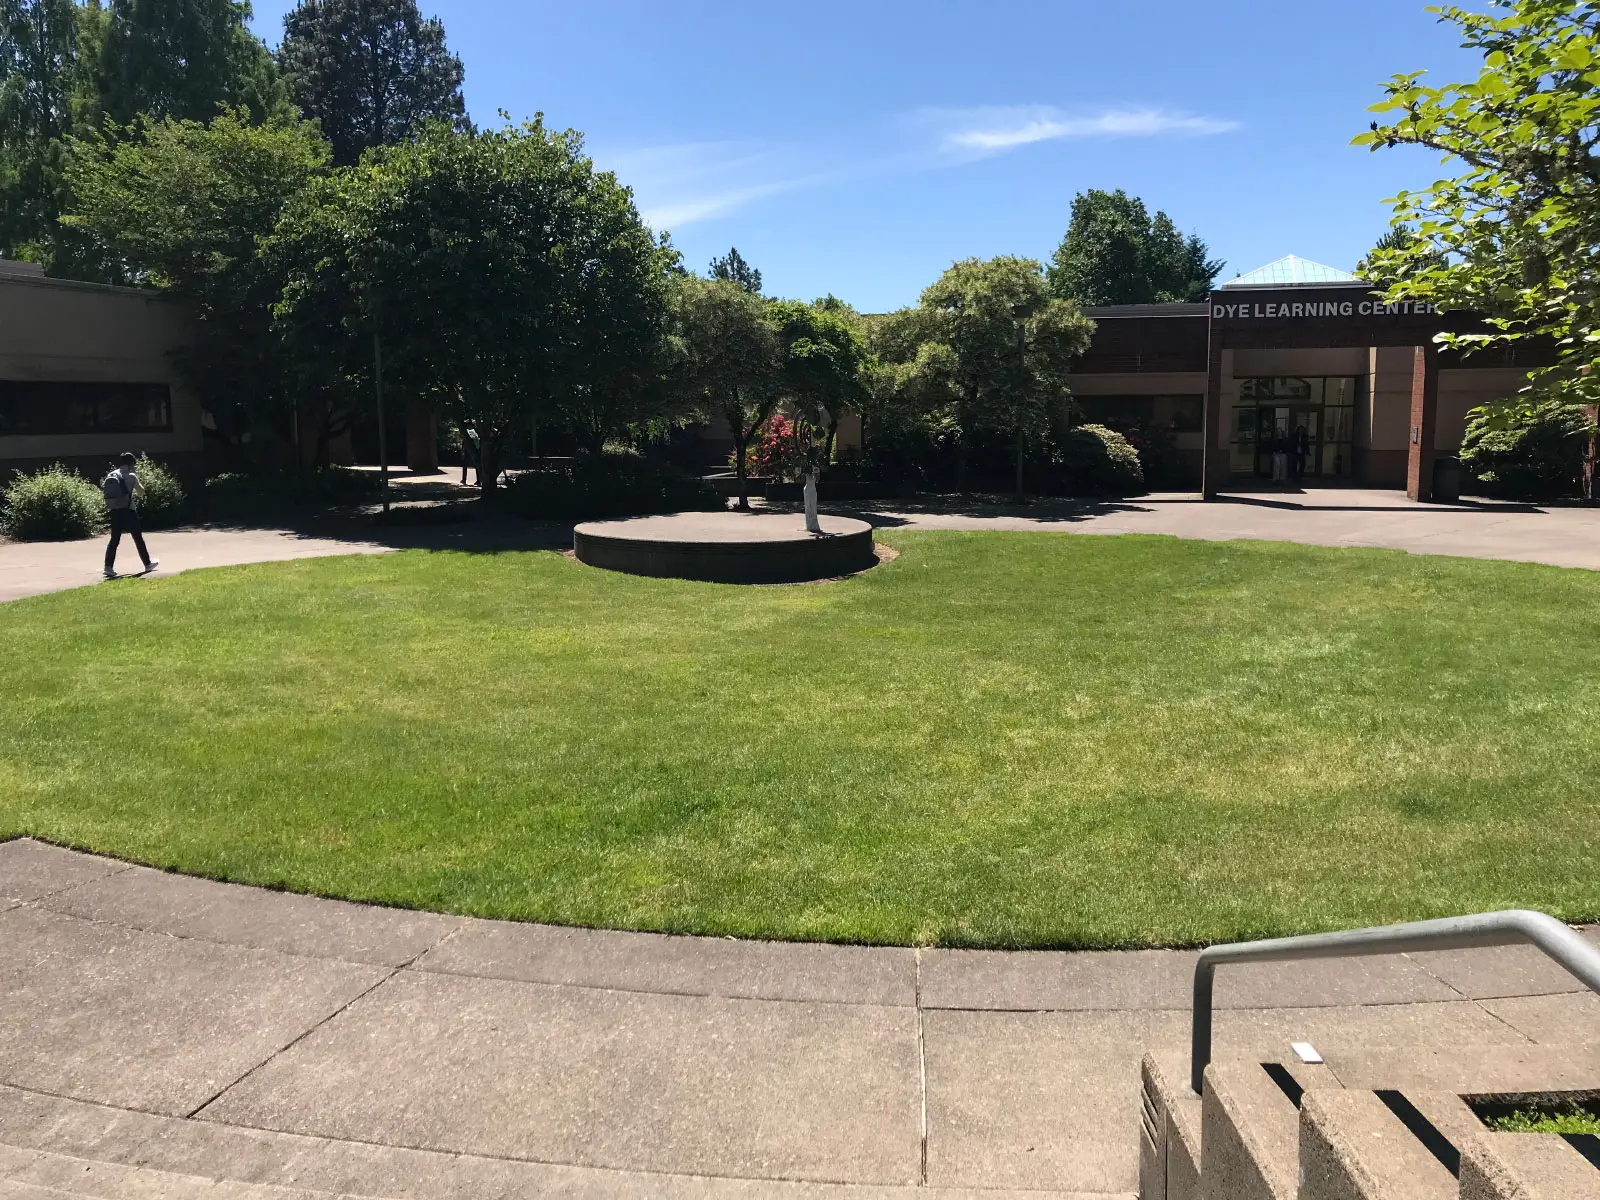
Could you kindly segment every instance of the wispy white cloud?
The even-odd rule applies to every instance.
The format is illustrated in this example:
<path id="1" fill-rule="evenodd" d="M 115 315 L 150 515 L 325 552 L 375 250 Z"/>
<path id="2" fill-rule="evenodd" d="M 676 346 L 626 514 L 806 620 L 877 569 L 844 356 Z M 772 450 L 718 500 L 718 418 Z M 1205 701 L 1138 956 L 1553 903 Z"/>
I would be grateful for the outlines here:
<path id="1" fill-rule="evenodd" d="M 822 177 L 793 168 L 786 153 L 772 146 L 729 142 L 704 142 L 667 145 L 597 157 L 600 166 L 616 172 L 620 180 L 632 188 L 644 219 L 654 229 L 677 229 L 693 223 L 729 215 L 755 201 L 820 182 Z"/>
<path id="2" fill-rule="evenodd" d="M 947 154 L 981 157 L 1044 141 L 1153 137 L 1158 136 L 1197 137 L 1227 133 L 1240 128 L 1235 121 L 1158 108 L 1118 108 L 1089 113 L 1071 113 L 1049 106 L 1010 106 L 953 110 L 929 109 L 919 114 L 921 122 L 938 129 L 939 149 Z"/>
<path id="3" fill-rule="evenodd" d="M 1214 136 L 1240 128 L 1235 121 L 1153 107 L 1121 107 L 1073 113 L 1053 106 L 991 106 L 961 109 L 923 109 L 897 119 L 866 124 L 813 143 L 686 142 L 613 153 L 596 150 L 596 162 L 632 188 L 644 220 L 656 230 L 676 230 L 692 224 L 730 216 L 761 200 L 795 191 L 870 177 L 939 169 L 983 159 L 1034 143 L 1088 139 Z"/>

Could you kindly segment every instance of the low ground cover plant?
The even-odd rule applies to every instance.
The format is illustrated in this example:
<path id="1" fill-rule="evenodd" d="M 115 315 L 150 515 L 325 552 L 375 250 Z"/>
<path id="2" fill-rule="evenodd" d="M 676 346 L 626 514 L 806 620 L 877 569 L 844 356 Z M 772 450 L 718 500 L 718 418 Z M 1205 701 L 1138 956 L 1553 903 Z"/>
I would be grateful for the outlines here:
<path id="1" fill-rule="evenodd" d="M 1489 1128 L 1502 1132 L 1548 1133 L 1555 1134 L 1600 1134 L 1600 1105 L 1592 1101 L 1586 1104 L 1576 1104 L 1534 1107 L 1486 1116 L 1483 1121 Z"/>
<path id="2" fill-rule="evenodd" d="M 0 533 L 19 541 L 61 541 L 92 537 L 106 527 L 106 508 L 100 488 L 59 462 L 29 474 L 18 473 L 5 488 L 0 503 Z"/>
<path id="3" fill-rule="evenodd" d="M 0 605 L 0 838 L 24 833 L 193 873 L 414 907 L 574 924 L 791 938 L 997 946 L 1177 945 L 1352 927 L 1518 906 L 1580 921 L 1600 916 L 1594 858 L 1600 723 L 1600 573 L 1523 564 L 1267 543 L 890 530 L 880 535 L 900 556 L 842 584 L 748 588 L 618 575 L 547 553 L 406 552 L 205 570 L 131 589 L 82 589 Z M 138 681 L 139 737 L 127 737 L 129 680 Z M 85 788 L 84 779 L 137 778 L 134 789 Z"/>

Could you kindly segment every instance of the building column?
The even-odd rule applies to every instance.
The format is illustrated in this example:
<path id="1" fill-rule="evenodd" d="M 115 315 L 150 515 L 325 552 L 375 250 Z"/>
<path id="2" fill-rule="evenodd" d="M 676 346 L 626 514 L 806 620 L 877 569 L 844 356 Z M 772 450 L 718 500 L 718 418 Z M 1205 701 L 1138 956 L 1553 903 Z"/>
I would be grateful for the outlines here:
<path id="1" fill-rule="evenodd" d="M 431 404 L 417 399 L 409 399 L 406 408 L 406 459 L 408 468 L 415 473 L 435 473 L 438 469 L 437 434 L 437 413 Z"/>
<path id="2" fill-rule="evenodd" d="M 1437 347 L 1432 342 L 1414 348 L 1407 476 L 1407 497 L 1415 501 L 1432 500 L 1434 463 L 1436 455 L 1437 417 L 1439 372 Z"/>
<path id="3" fill-rule="evenodd" d="M 1224 379 L 1231 376 L 1232 352 L 1221 349 L 1213 338 L 1208 352 L 1208 376 L 1205 400 L 1202 436 L 1202 495 L 1205 500 L 1215 499 L 1229 478 L 1229 454 L 1226 441 L 1227 433 L 1226 419 L 1228 415 L 1223 404 Z"/>

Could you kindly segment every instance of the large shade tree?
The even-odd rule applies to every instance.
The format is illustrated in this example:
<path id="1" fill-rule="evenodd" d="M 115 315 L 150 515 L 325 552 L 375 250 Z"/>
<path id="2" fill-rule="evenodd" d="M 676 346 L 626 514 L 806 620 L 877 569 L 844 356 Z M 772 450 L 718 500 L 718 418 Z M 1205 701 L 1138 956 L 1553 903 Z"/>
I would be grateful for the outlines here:
<path id="1" fill-rule="evenodd" d="M 99 104 L 116 125 L 127 125 L 140 116 L 208 121 L 223 106 L 245 108 L 258 121 L 282 109 L 285 97 L 281 80 L 267 47 L 247 28 L 253 10 L 247 0 L 111 0 L 100 65 Z"/>
<path id="2" fill-rule="evenodd" d="M 651 350 L 667 314 L 667 276 L 677 257 L 641 222 L 630 193 L 610 174 L 595 171 L 578 133 L 549 131 L 537 120 L 524 126 L 463 133 L 435 123 L 414 141 L 369 151 L 359 166 L 329 178 L 285 219 L 272 250 L 302 264 L 291 273 L 278 309 L 280 321 L 294 321 L 321 305 L 340 316 L 345 336 L 358 345 L 378 334 L 393 396 L 432 398 L 478 437 L 480 487 L 493 492 L 514 438 L 538 413 L 549 413 L 574 389 L 595 384 L 585 371 L 615 347 L 630 362 Z M 347 288 L 349 303 L 327 303 L 327 291 Z M 635 386 L 619 373 L 607 387 Z"/>
<path id="3" fill-rule="evenodd" d="M 1006 255 L 989 260 L 969 259 L 954 263 L 919 299 L 940 350 L 936 357 L 951 376 L 950 384 L 960 399 L 963 426 L 986 427 L 1010 434 L 1014 443 L 1015 489 L 1020 496 L 1028 440 L 1040 438 L 1048 429 L 1051 417 L 1070 396 L 1068 380 L 1073 363 L 1088 347 L 1095 326 L 1074 303 L 1051 296 L 1041 264 L 1034 260 Z"/>
<path id="4" fill-rule="evenodd" d="M 38 249 L 48 242 L 64 196 L 64 140 L 71 129 L 78 35 L 77 4 L 72 0 L 0 0 L 0 255 L 38 257 Z"/>
<path id="5" fill-rule="evenodd" d="M 97 244 L 103 259 L 116 262 L 124 276 L 183 298 L 195 316 L 199 335 L 184 365 L 195 378 L 221 431 L 237 440 L 270 426 L 287 427 L 288 382 L 271 326 L 270 309 L 281 284 L 258 252 L 286 209 L 328 166 L 328 151 L 315 126 L 285 115 L 256 126 L 242 110 L 225 111 L 208 123 L 167 119 L 141 123 L 135 137 L 88 137 L 77 144 L 69 173 L 75 208 L 62 219 Z"/>
<path id="6" fill-rule="evenodd" d="M 302 0 L 285 18 L 278 59 L 293 99 L 306 116 L 318 119 L 339 164 L 353 164 L 367 148 L 405 141 L 431 120 L 465 124 L 462 61 L 447 49 L 443 25 L 436 19 L 423 19 L 414 0 Z"/>
<path id="7" fill-rule="evenodd" d="M 684 355 L 678 370 L 679 385 L 710 414 L 724 420 L 733 441 L 739 508 L 749 510 L 747 466 L 750 444 L 775 411 L 782 397 L 782 348 L 765 301 L 732 281 L 687 277 L 678 282 L 676 327 Z"/>
<path id="8" fill-rule="evenodd" d="M 1357 142 L 1375 150 L 1409 145 L 1437 152 L 1455 172 L 1420 191 L 1403 191 L 1394 201 L 1395 222 L 1414 227 L 1416 235 L 1375 251 L 1368 261 L 1392 283 L 1392 299 L 1416 299 L 1485 315 L 1491 327 L 1487 333 L 1445 335 L 1445 340 L 1468 348 L 1486 342 L 1508 347 L 1528 338 L 1552 340 L 1560 349 L 1560 363 L 1537 378 L 1537 391 L 1592 403 L 1600 388 L 1590 370 L 1600 345 L 1600 99 L 1600 6 L 1588 0 L 1494 0 L 1491 11 L 1479 14 L 1449 4 L 1438 10 L 1441 20 L 1456 26 L 1466 47 L 1481 53 L 1484 64 L 1474 80 L 1430 86 L 1419 72 L 1394 77 L 1374 110 L 1383 116 Z"/>
<path id="9" fill-rule="evenodd" d="M 1197 236 L 1184 237 L 1165 211 L 1151 215 L 1142 201 L 1123 192 L 1091 189 L 1074 197 L 1068 231 L 1053 256 L 1048 276 L 1053 294 L 1083 306 L 1204 301 L 1224 263 L 1210 258 L 1207 244 Z"/>

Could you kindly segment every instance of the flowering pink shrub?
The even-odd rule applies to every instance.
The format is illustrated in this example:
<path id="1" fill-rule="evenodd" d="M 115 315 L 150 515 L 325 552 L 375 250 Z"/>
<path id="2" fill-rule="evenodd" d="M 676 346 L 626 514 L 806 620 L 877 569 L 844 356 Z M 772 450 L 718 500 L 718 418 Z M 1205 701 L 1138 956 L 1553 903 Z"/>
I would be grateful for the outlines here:
<path id="1" fill-rule="evenodd" d="M 807 430 L 782 413 L 776 413 L 768 420 L 757 439 L 750 445 L 747 461 L 747 468 L 750 475 L 791 482 L 799 481 L 804 473 Z"/>

